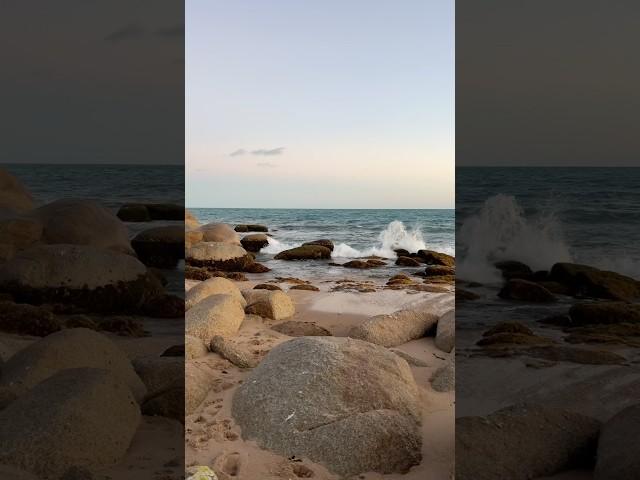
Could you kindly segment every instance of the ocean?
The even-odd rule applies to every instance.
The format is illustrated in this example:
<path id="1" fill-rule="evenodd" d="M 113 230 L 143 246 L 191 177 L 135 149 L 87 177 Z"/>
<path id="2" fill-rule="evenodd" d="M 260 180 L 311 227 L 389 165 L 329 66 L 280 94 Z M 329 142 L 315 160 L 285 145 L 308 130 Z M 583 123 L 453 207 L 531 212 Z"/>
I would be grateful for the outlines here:
<path id="1" fill-rule="evenodd" d="M 362 271 L 327 265 L 327 261 L 314 261 L 296 262 L 273 260 L 274 255 L 283 250 L 317 239 L 331 239 L 335 246 L 332 256 L 333 263 L 343 263 L 352 259 L 373 255 L 395 258 L 394 248 L 404 248 L 412 252 L 426 248 L 454 255 L 455 250 L 454 231 L 455 215 L 452 209 L 407 209 L 401 210 L 379 209 L 233 209 L 189 208 L 202 223 L 221 222 L 230 224 L 251 223 L 263 224 L 269 228 L 270 244 L 258 254 L 257 260 L 271 268 L 278 276 L 292 276 L 311 280 L 315 278 L 327 279 L 348 277 L 387 278 L 399 272 L 398 267 L 380 268 Z"/>
<path id="2" fill-rule="evenodd" d="M 458 265 L 457 273 L 460 278 L 485 282 L 498 279 L 497 271 L 490 265 L 497 260 L 509 259 L 522 261 L 537 270 L 548 270 L 555 262 L 568 261 L 587 264 L 640 278 L 640 168 L 463 168 L 456 168 L 456 246 Z"/>

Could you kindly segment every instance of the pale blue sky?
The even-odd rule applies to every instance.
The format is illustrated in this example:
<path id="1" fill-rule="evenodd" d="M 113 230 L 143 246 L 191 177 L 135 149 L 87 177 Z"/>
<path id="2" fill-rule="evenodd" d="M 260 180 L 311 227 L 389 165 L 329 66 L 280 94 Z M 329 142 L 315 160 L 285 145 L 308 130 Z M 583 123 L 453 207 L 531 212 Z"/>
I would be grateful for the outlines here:
<path id="1" fill-rule="evenodd" d="M 186 196 L 188 207 L 378 208 L 449 208 L 454 206 L 454 3 L 442 0 L 359 1 L 240 0 L 234 1 L 190 0 L 186 2 Z"/>

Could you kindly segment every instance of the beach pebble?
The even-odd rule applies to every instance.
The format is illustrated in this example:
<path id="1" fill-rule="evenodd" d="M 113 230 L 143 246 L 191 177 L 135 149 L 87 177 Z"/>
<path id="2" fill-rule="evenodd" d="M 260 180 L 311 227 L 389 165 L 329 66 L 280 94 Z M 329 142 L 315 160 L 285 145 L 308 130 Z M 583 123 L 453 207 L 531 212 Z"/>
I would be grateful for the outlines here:
<path id="1" fill-rule="evenodd" d="M 573 305 L 570 310 L 569 314 L 571 321 L 571 326 L 578 326 L 602 324 L 633 323 L 640 323 L 640 304 L 635 303 L 617 302 L 602 302 L 598 303 L 581 303 Z"/>
<path id="2" fill-rule="evenodd" d="M 128 386 L 137 400 L 141 402 L 146 393 L 146 387 L 134 370 L 129 360 L 123 351 L 111 340 L 106 335 L 82 328 L 64 330 L 50 335 L 33 343 L 12 356 L 4 365 L 0 385 L 6 386 L 14 390 L 19 395 L 32 388 L 48 378 L 63 370 L 77 368 L 94 368 L 107 370 L 118 381 Z"/>
<path id="3" fill-rule="evenodd" d="M 241 427 L 244 438 L 257 441 L 260 446 L 286 456 L 303 456 L 325 465 L 338 475 L 349 476 L 370 471 L 382 473 L 403 473 L 421 461 L 421 437 L 419 427 L 421 420 L 420 394 L 408 364 L 390 351 L 367 342 L 345 338 L 327 337 L 300 337 L 281 344 L 274 348 L 250 374 L 235 393 L 232 406 L 232 415 Z"/>
<path id="4" fill-rule="evenodd" d="M 5 170 L 0 168 L 0 210 L 7 210 L 17 212 L 22 212 L 30 210 L 34 207 L 34 202 L 31 195 L 18 179 Z"/>
<path id="5" fill-rule="evenodd" d="M 438 319 L 437 314 L 422 309 L 418 310 L 402 310 L 389 314 L 378 315 L 370 318 L 350 330 L 348 336 L 387 347 L 392 347 L 400 345 L 412 340 L 423 337 L 429 330 L 436 326 Z"/>
<path id="6" fill-rule="evenodd" d="M 243 307 L 246 306 L 246 302 L 241 292 L 234 282 L 224 278 L 218 277 L 214 277 L 196 285 L 188 290 L 186 293 L 185 308 L 188 310 L 209 296 L 219 294 L 227 294 L 237 298 Z"/>
<path id="7" fill-rule="evenodd" d="M 0 413 L 0 463 L 21 467 L 45 478 L 60 478 L 70 467 L 79 466 L 95 470 L 116 464 L 123 458 L 141 421 L 140 410 L 128 386 L 120 382 L 105 370 L 88 368 L 63 370 L 35 387 Z"/>
<path id="8" fill-rule="evenodd" d="M 261 290 L 282 291 L 282 288 L 277 285 L 273 284 L 258 284 L 254 286 L 254 290 Z"/>
<path id="9" fill-rule="evenodd" d="M 185 316 L 185 334 L 199 338 L 207 344 L 214 335 L 232 336 L 237 333 L 244 319 L 245 314 L 243 306 L 240 300 L 237 296 L 230 294 L 216 294 L 207 297 L 188 310 Z"/>

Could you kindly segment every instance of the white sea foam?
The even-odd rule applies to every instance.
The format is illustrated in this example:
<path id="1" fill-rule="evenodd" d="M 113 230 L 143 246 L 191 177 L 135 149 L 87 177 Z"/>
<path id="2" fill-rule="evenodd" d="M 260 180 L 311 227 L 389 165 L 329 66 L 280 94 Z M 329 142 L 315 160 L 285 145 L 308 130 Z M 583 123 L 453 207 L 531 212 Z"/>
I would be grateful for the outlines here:
<path id="1" fill-rule="evenodd" d="M 513 196 L 499 194 L 487 199 L 478 213 L 466 219 L 457 233 L 457 243 L 461 256 L 458 260 L 457 272 L 461 279 L 485 282 L 499 281 L 498 272 L 493 265 L 497 260 L 517 260 L 525 263 L 535 270 L 548 269 L 556 262 L 571 261 L 572 257 L 563 237 L 562 226 L 553 212 L 527 217 L 523 209 Z"/>
<path id="2" fill-rule="evenodd" d="M 269 244 L 261 249 L 262 253 L 272 254 L 276 254 L 282 251 L 296 247 L 297 245 L 291 244 L 284 242 L 282 242 L 274 238 L 269 236 L 268 239 Z"/>

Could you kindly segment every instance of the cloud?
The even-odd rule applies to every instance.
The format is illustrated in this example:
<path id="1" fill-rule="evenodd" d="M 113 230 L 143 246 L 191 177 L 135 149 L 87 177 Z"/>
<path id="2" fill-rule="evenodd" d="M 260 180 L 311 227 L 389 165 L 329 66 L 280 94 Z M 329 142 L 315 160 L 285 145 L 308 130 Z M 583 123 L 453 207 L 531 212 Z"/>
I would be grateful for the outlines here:
<path id="1" fill-rule="evenodd" d="M 116 30 L 104 37 L 104 40 L 111 43 L 115 43 L 123 41 L 131 40 L 135 40 L 141 38 L 145 34 L 145 30 L 139 23 L 133 22 L 122 27 Z"/>
<path id="2" fill-rule="evenodd" d="M 255 165 L 258 167 L 263 168 L 276 168 L 277 166 L 276 164 L 269 162 L 259 162 Z"/>
<path id="3" fill-rule="evenodd" d="M 185 33 L 185 29 L 184 25 L 174 25 L 176 26 L 162 27 L 156 29 L 153 33 L 157 36 L 165 38 L 175 38 L 184 37 Z"/>
<path id="4" fill-rule="evenodd" d="M 229 155 L 233 157 L 238 156 L 244 155 L 247 153 L 246 150 L 242 149 L 238 149 L 233 152 L 229 154 Z"/>
<path id="5" fill-rule="evenodd" d="M 260 149 L 251 151 L 251 154 L 255 155 L 270 156 L 281 155 L 284 151 L 284 147 L 277 147 L 279 148 L 269 149 Z"/>

